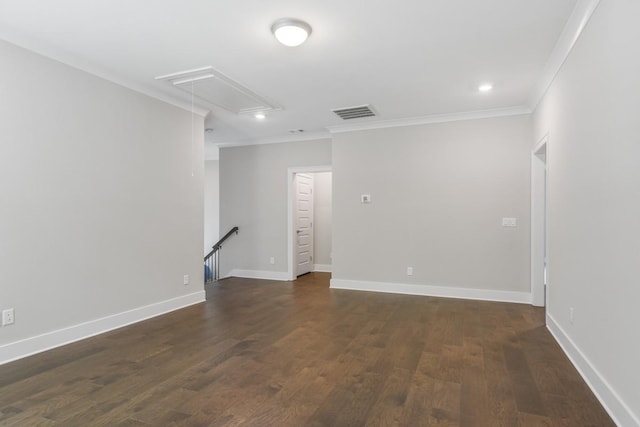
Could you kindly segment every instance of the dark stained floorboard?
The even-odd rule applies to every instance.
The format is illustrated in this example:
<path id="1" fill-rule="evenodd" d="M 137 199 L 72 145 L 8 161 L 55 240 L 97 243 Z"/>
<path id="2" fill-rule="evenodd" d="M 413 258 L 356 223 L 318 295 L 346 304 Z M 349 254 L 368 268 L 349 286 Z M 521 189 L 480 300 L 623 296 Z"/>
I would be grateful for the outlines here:
<path id="1" fill-rule="evenodd" d="M 21 360 L 0 366 L 0 425 L 5 426 L 353 426 L 612 426 L 612 422 L 544 326 L 544 310 L 525 305 L 335 290 L 328 288 L 329 273 L 310 273 L 291 283 L 231 278 L 207 287 L 207 302 Z"/>

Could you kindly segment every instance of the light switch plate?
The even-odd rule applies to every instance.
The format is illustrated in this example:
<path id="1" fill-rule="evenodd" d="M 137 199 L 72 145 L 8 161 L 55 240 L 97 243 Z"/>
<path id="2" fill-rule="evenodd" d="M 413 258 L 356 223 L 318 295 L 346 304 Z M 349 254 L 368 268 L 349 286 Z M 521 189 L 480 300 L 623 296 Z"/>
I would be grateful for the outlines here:
<path id="1" fill-rule="evenodd" d="M 370 204 L 371 202 L 371 195 L 367 194 L 363 194 L 362 196 L 361 194 L 361 203 L 364 204 Z"/>
<path id="2" fill-rule="evenodd" d="M 502 226 L 505 227 L 517 227 L 517 220 L 516 218 L 512 218 L 504 217 L 506 218 L 502 218 Z"/>

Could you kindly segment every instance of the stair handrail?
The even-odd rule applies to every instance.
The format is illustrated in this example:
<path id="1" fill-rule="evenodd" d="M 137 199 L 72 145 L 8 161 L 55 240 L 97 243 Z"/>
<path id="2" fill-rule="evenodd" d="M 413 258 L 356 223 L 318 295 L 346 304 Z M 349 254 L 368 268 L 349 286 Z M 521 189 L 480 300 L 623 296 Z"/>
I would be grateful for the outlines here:
<path id="1" fill-rule="evenodd" d="M 222 245 L 230 236 L 234 234 L 238 234 L 239 228 L 238 226 L 235 226 L 227 233 L 217 243 L 212 246 L 212 250 L 204 257 L 205 269 L 205 281 L 208 283 L 212 281 L 217 281 L 219 272 L 218 269 L 218 252 Z M 209 269 L 209 273 L 207 273 L 207 268 Z"/>
<path id="2" fill-rule="evenodd" d="M 229 232 L 225 234 L 225 236 L 220 239 L 217 243 L 212 246 L 212 250 L 211 253 L 215 253 L 229 237 L 233 234 L 238 234 L 239 228 L 238 226 L 234 226 Z"/>

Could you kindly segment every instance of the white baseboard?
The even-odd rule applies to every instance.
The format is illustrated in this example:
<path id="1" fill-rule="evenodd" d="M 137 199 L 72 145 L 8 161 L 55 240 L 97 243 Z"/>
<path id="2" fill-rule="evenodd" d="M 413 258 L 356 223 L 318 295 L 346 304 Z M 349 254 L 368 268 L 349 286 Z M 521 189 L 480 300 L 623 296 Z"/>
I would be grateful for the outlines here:
<path id="1" fill-rule="evenodd" d="M 577 370 L 613 420 L 619 426 L 631 427 L 633 426 L 640 427 L 640 420 L 625 403 L 574 342 L 559 324 L 555 320 L 552 316 L 547 313 L 547 327 Z"/>
<path id="2" fill-rule="evenodd" d="M 154 317 L 192 305 L 205 301 L 205 291 L 199 291 L 194 293 L 159 302 L 72 326 L 0 346 L 0 365 L 87 338 L 116 329 Z"/>
<path id="3" fill-rule="evenodd" d="M 254 270 L 232 269 L 226 277 L 233 277 L 248 278 L 269 280 L 284 281 L 288 281 L 290 280 L 289 276 L 287 272 L 263 271 Z"/>
<path id="4" fill-rule="evenodd" d="M 313 266 L 313 270 L 311 271 L 318 272 L 326 272 L 331 273 L 332 271 L 332 265 L 330 264 L 314 264 Z"/>
<path id="5" fill-rule="evenodd" d="M 487 290 L 455 287 L 428 285 L 406 284 L 396 283 L 363 281 L 336 279 L 331 279 L 330 283 L 330 287 L 334 289 L 341 289 L 367 291 L 390 293 L 415 295 L 466 299 L 505 302 L 531 304 L 531 294 L 526 292 L 503 291 L 497 290 Z"/>

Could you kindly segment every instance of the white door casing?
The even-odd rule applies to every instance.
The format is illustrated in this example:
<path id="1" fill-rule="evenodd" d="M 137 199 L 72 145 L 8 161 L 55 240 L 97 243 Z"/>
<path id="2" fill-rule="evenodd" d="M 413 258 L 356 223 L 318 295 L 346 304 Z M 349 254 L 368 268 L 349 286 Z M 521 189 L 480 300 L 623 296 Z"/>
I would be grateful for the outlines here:
<path id="1" fill-rule="evenodd" d="M 546 291 L 548 268 L 547 262 L 548 258 L 548 228 L 546 183 L 548 166 L 547 149 L 548 138 L 546 136 L 534 149 L 531 156 L 531 282 L 532 304 L 536 306 L 546 306 Z"/>
<path id="2" fill-rule="evenodd" d="M 295 178 L 295 215 L 296 263 L 296 277 L 313 271 L 313 174 L 296 173 Z"/>

